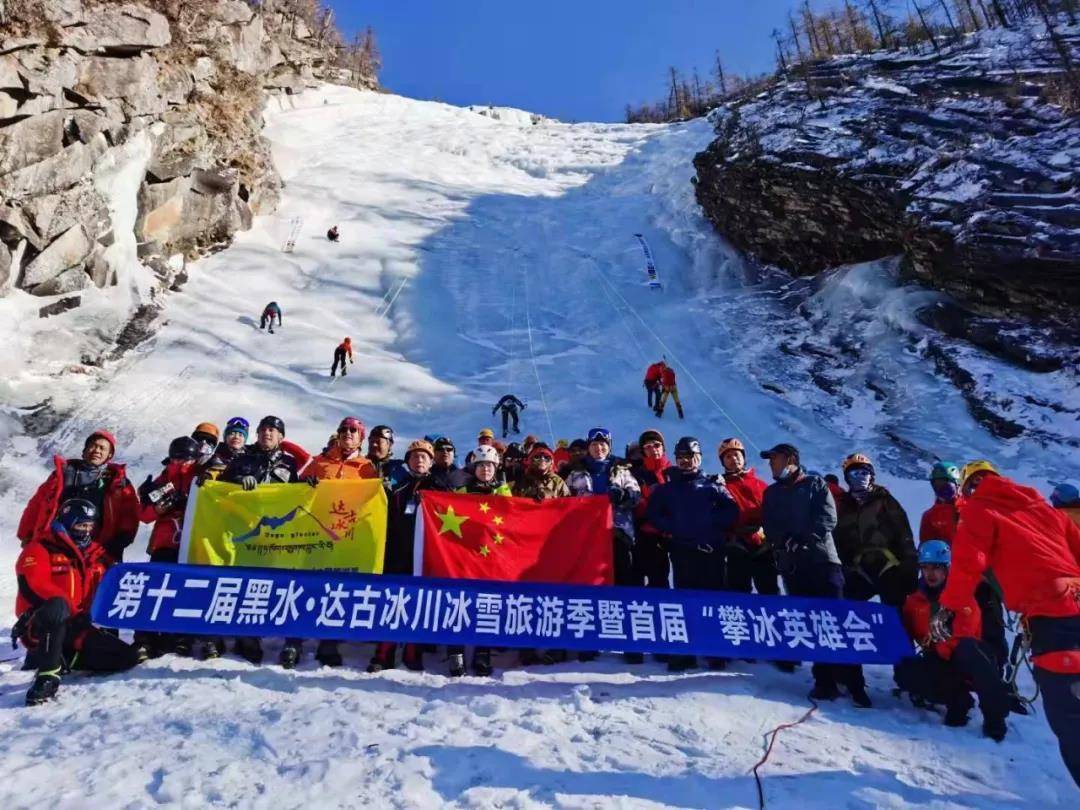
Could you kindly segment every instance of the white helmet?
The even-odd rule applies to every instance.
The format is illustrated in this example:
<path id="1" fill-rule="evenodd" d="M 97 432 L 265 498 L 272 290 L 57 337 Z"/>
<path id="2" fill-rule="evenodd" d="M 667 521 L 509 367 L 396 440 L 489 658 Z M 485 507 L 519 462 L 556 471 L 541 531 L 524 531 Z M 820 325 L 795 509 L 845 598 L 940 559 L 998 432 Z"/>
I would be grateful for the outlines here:
<path id="1" fill-rule="evenodd" d="M 489 462 L 497 466 L 500 460 L 498 452 L 494 447 L 487 445 L 483 445 L 476 448 L 472 454 L 472 460 L 473 464 L 484 462 Z"/>

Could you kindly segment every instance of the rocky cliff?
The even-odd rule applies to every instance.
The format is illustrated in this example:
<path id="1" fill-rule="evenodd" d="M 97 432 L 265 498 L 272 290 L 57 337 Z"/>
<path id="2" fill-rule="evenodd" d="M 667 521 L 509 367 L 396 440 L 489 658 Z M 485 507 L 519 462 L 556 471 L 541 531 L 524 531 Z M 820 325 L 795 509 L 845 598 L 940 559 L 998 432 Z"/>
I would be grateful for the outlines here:
<path id="1" fill-rule="evenodd" d="M 713 113 L 718 137 L 695 161 L 697 198 L 715 227 L 737 247 L 759 260 L 802 276 L 840 265 L 902 254 L 904 276 L 950 294 L 954 302 L 930 305 L 919 316 L 943 331 L 968 338 L 1014 360 L 1040 368 L 1058 367 L 1070 353 L 1042 351 L 1037 344 L 1050 335 L 1059 346 L 1080 343 L 1080 131 L 1080 117 L 1060 104 L 1069 100 L 1060 56 L 1040 26 L 1032 29 L 985 31 L 935 53 L 884 52 L 837 58 L 812 65 L 754 98 L 733 102 Z M 1063 26 L 1060 33 L 1080 66 L 1080 27 Z M 1006 331 L 994 325 L 1000 318 L 1013 319 Z"/>
<path id="2" fill-rule="evenodd" d="M 77 290 L 114 284 L 129 270 L 135 254 L 157 274 L 157 287 L 175 286 L 185 258 L 226 243 L 236 231 L 249 227 L 252 215 L 274 209 L 281 184 L 260 133 L 262 109 L 268 94 L 293 92 L 328 78 L 375 87 L 375 77 L 342 76 L 331 64 L 332 51 L 306 21 L 268 1 L 254 8 L 238 0 L 148 0 L 144 4 L 83 0 L 24 0 L 15 7 L 0 0 L 0 290 L 23 289 L 36 296 L 68 296 L 45 304 L 43 314 L 78 304 Z"/>

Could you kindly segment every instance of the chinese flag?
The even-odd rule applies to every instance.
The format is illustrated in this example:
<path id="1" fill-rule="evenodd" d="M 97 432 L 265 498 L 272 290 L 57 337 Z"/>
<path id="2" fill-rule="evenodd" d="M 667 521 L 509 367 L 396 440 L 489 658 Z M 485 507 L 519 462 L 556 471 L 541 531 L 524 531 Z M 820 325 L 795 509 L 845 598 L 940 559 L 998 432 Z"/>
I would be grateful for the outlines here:
<path id="1" fill-rule="evenodd" d="M 416 525 L 416 561 L 422 561 L 423 575 L 437 577 L 591 585 L 613 584 L 611 505 L 606 497 L 596 496 L 551 499 L 540 502 L 527 498 L 469 495 L 424 491 L 421 498 L 420 515 Z"/>

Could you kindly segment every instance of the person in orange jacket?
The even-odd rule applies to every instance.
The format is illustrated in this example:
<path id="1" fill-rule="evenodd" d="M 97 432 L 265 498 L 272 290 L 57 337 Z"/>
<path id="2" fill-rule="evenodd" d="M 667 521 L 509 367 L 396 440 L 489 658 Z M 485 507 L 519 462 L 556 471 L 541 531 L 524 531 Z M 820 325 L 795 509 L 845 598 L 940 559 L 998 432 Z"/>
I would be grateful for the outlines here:
<path id="1" fill-rule="evenodd" d="M 917 589 L 907 597 L 902 608 L 902 621 L 912 640 L 920 649 L 919 655 L 902 659 L 894 668 L 894 677 L 901 690 L 908 692 L 915 705 L 944 704 L 946 708 L 945 726 L 965 726 L 974 703 L 969 692 L 975 690 L 984 719 L 983 734 L 999 742 L 1003 740 L 1007 731 L 1005 720 L 1008 714 L 1010 701 L 1007 688 L 997 670 L 995 661 L 981 638 L 982 624 L 978 607 L 973 601 L 958 612 L 954 620 L 952 636 L 948 640 L 936 641 L 931 638 L 930 627 L 932 618 L 939 608 L 939 598 L 947 582 L 951 555 L 949 545 L 941 538 L 923 542 L 919 549 L 920 578 Z"/>
<path id="2" fill-rule="evenodd" d="M 17 537 L 24 546 L 37 538 L 51 536 L 51 525 L 61 503 L 72 498 L 86 499 L 95 506 L 97 518 L 94 540 L 106 550 L 112 562 L 122 561 L 124 549 L 134 541 L 139 525 L 139 502 L 135 489 L 128 479 L 124 465 L 114 462 L 116 439 L 110 432 L 100 429 L 90 434 L 85 441 L 81 459 L 66 459 L 54 455 L 54 470 L 38 488 L 25 507 L 17 528 Z"/>
<path id="3" fill-rule="evenodd" d="M 771 547 L 767 542 L 761 523 L 761 509 L 764 492 L 769 484 L 758 477 L 754 469 L 746 465 L 745 447 L 738 438 L 727 438 L 719 445 L 718 454 L 723 470 L 723 480 L 739 508 L 739 516 L 727 538 L 726 548 L 727 564 L 725 574 L 727 589 L 750 594 L 754 588 L 761 595 L 779 595 L 778 573 Z"/>
<path id="4" fill-rule="evenodd" d="M 15 610 L 18 618 L 11 634 L 28 650 L 24 669 L 37 669 L 37 675 L 24 700 L 28 706 L 43 704 L 56 696 L 64 668 L 102 672 L 115 672 L 131 668 L 141 660 L 135 648 L 114 635 L 92 625 L 89 614 L 95 591 L 111 562 L 106 551 L 92 539 L 99 524 L 96 505 L 84 499 L 63 500 L 47 534 L 38 534 L 23 547 L 16 562 L 17 593 Z"/>
<path id="5" fill-rule="evenodd" d="M 935 502 L 921 517 L 919 543 L 934 539 L 941 539 L 950 545 L 956 532 L 964 499 L 960 491 L 960 470 L 954 462 L 938 461 L 933 465 L 930 476 L 930 482 L 935 495 Z M 975 591 L 975 599 L 979 607 L 983 625 L 981 637 L 997 660 L 999 671 L 1003 673 L 1008 659 L 1008 646 L 1006 640 L 1004 609 L 999 588 L 992 572 L 988 569 Z"/>
<path id="6" fill-rule="evenodd" d="M 655 411 L 659 404 L 661 392 L 661 380 L 662 372 L 666 365 L 665 361 L 662 360 L 652 364 L 648 367 L 643 381 L 643 385 L 646 389 L 648 406 L 651 410 Z"/>
<path id="7" fill-rule="evenodd" d="M 141 507 L 140 518 L 143 523 L 153 523 L 147 549 L 151 562 L 178 563 L 183 520 L 190 490 L 198 474 L 198 463 L 202 450 L 199 441 L 187 436 L 175 438 L 170 444 L 168 456 L 163 462 L 163 469 L 157 477 L 148 476 L 139 489 Z M 135 633 L 135 644 L 150 658 L 169 652 L 188 657 L 192 651 L 192 640 L 187 637 L 141 631 Z M 213 650 L 207 657 L 217 657 Z"/>
<path id="8" fill-rule="evenodd" d="M 351 340 L 351 337 L 345 337 L 343 341 L 335 348 L 331 373 L 331 377 L 336 376 L 336 372 L 340 364 L 342 376 L 347 376 L 347 371 L 346 358 L 349 364 L 354 363 Z"/>
<path id="9" fill-rule="evenodd" d="M 336 430 L 336 441 L 324 452 L 314 458 L 306 472 L 320 480 L 337 479 L 374 479 L 380 477 L 375 466 L 363 453 L 363 441 L 366 434 L 364 425 L 357 417 L 345 417 Z"/>
<path id="10" fill-rule="evenodd" d="M 985 570 L 990 566 L 997 575 L 1008 608 L 1021 612 L 1030 636 L 1035 679 L 1040 688 L 1048 723 L 1057 737 L 1062 757 L 1075 782 L 1080 786 L 1080 648 L 1080 529 L 1060 511 L 1053 508 L 1036 489 L 1022 486 L 999 474 L 988 461 L 968 463 L 962 472 L 962 492 L 965 499 L 952 548 L 952 572 L 940 599 L 941 608 L 931 621 L 931 637 L 939 642 L 951 638 L 955 617 L 968 606 Z"/>

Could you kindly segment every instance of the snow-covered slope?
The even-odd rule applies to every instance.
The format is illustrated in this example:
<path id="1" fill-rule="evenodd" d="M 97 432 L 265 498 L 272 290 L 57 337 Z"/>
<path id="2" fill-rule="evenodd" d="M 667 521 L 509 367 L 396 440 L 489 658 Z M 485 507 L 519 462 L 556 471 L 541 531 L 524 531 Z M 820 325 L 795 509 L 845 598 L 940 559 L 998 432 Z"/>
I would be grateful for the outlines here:
<path id="1" fill-rule="evenodd" d="M 203 420 L 274 413 L 286 420 L 289 437 L 317 449 L 345 413 L 395 426 L 401 443 L 428 432 L 446 433 L 465 449 L 508 390 L 528 401 L 523 428 L 550 438 L 579 436 L 596 423 L 611 427 L 619 445 L 653 424 L 640 382 L 645 364 L 665 352 L 680 370 L 686 421 L 664 418 L 668 440 L 694 433 L 711 446 L 732 433 L 761 445 L 794 438 L 811 466 L 830 470 L 855 446 L 883 455 L 884 477 L 914 513 L 930 495 L 910 455 L 900 454 L 877 420 L 830 414 L 822 391 L 810 383 L 799 400 L 778 398 L 749 378 L 745 364 L 774 362 L 766 348 L 783 325 L 782 293 L 744 284 L 743 265 L 700 218 L 690 184 L 691 158 L 712 136 L 707 122 L 663 127 L 537 123 L 338 87 L 292 97 L 292 106 L 271 112 L 268 131 L 286 188 L 279 214 L 262 219 L 230 249 L 191 268 L 191 282 L 167 301 L 166 324 L 155 338 L 92 377 L 64 373 L 52 382 L 74 412 L 40 442 L 18 435 L 4 447 L 0 504 L 0 602 L 13 602 L 14 521 L 53 452 L 72 453 L 92 425 L 114 427 L 136 479 L 154 470 L 169 440 Z M 70 678 L 57 705 L 29 711 L 20 707 L 27 676 L 0 662 L 0 731 L 8 777 L 0 786 L 3 806 L 508 807 L 754 806 L 758 799 L 749 769 L 762 753 L 762 733 L 803 714 L 809 673 L 785 676 L 762 664 L 738 663 L 728 672 L 671 677 L 656 663 L 629 669 L 615 658 L 450 682 L 433 655 L 430 673 L 361 674 L 369 649 L 349 647 L 344 670 L 253 668 L 232 658 L 210 664 L 166 658 L 107 679 Z M 890 697 L 888 670 L 870 672 L 875 711 L 831 704 L 781 737 L 765 771 L 765 793 L 772 806 L 1067 806 L 1075 795 L 1042 717 L 1014 719 L 1003 746 L 981 739 L 976 726 L 956 731 Z M 977 454 L 1007 458 L 1008 471 L 1043 484 L 1028 454 L 984 434 L 921 358 L 896 356 L 897 374 L 941 398 L 927 419 L 951 418 L 949 429 L 918 424 L 918 402 L 904 426 L 956 457 Z M 666 290 L 649 291 L 634 233 L 649 237 Z M 345 379 L 328 378 L 332 348 L 349 334 L 358 358 Z M 271 299 L 284 309 L 284 327 L 273 336 L 257 330 L 258 312 Z M 893 299 L 870 301 L 864 321 L 885 330 Z M 293 254 L 280 252 L 295 216 L 305 223 Z M 57 329 L 78 330 L 77 312 L 56 319 Z M 31 371 L 12 369 L 10 384 L 16 393 Z M 341 226 L 340 244 L 323 238 L 330 224 Z"/>

